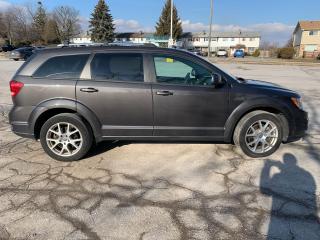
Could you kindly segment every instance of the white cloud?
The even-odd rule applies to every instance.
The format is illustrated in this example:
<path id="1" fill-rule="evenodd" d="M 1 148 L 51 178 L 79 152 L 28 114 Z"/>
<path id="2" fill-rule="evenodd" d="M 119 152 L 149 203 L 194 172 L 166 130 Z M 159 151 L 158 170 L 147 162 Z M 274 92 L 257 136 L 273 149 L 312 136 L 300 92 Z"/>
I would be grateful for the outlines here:
<path id="1" fill-rule="evenodd" d="M 12 4 L 5 0 L 0 0 L 0 11 L 4 11 L 8 9 L 8 8 L 12 6 Z"/>
<path id="2" fill-rule="evenodd" d="M 146 27 L 140 24 L 138 21 L 134 20 L 116 19 L 114 22 L 116 29 L 117 32 L 136 32 L 140 31 L 147 32 L 152 32 L 155 30 L 151 27 Z"/>
<path id="3" fill-rule="evenodd" d="M 194 23 L 189 20 L 184 20 L 183 22 L 182 20 L 182 25 L 184 32 L 195 32 L 208 31 L 209 29 L 209 25 L 204 24 L 200 22 Z M 221 25 L 213 24 L 213 30 L 216 31 L 239 31 L 239 29 L 243 29 L 242 27 L 235 25 Z"/>
<path id="4" fill-rule="evenodd" d="M 89 20 L 91 20 L 87 17 L 79 16 L 78 18 L 80 26 L 82 27 L 80 28 L 84 31 L 87 31 L 89 28 Z"/>
<path id="5" fill-rule="evenodd" d="M 281 23 L 263 23 L 261 24 L 256 24 L 249 26 L 249 29 L 252 29 L 253 31 L 257 31 L 261 33 L 263 42 L 264 41 L 277 42 L 281 44 L 283 44 L 287 42 L 290 38 L 291 37 L 295 27 L 294 25 L 288 25 Z"/>

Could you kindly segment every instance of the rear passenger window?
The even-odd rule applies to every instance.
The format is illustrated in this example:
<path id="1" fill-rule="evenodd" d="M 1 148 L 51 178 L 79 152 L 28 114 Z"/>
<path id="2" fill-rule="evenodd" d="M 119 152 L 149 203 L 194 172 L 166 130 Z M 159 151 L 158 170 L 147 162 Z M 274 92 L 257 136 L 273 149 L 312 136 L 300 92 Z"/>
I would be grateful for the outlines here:
<path id="1" fill-rule="evenodd" d="M 91 74 L 93 79 L 98 80 L 111 80 L 120 81 L 139 82 L 144 82 L 143 65 L 143 58 L 141 54 L 113 54 L 97 53 L 94 57 L 91 63 Z"/>
<path id="2" fill-rule="evenodd" d="M 89 56 L 88 54 L 84 55 L 80 55 L 60 56 L 54 57 L 48 60 L 43 64 L 37 70 L 33 75 L 33 77 L 46 78 L 56 78 L 60 79 L 75 78 L 79 78 Z"/>

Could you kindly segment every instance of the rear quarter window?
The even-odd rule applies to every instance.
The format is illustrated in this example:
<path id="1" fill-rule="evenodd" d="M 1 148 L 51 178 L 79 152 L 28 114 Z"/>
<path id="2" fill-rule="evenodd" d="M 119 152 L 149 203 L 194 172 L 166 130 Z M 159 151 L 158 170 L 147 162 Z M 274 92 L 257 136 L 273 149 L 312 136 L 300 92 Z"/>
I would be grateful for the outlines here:
<path id="1" fill-rule="evenodd" d="M 84 67 L 88 59 L 89 55 L 90 54 L 84 54 L 82 55 L 57 56 L 49 59 L 45 62 L 34 72 L 33 77 L 38 78 L 45 78 L 60 79 L 75 78 L 79 78 Z"/>

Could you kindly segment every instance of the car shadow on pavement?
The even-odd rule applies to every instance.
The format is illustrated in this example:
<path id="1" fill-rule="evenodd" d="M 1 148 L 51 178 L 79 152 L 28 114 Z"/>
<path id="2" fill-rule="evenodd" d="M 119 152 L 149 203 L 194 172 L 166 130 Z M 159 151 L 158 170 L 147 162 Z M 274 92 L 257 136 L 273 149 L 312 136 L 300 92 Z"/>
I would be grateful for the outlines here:
<path id="1" fill-rule="evenodd" d="M 130 144 L 130 142 L 126 141 L 104 141 L 97 144 L 94 144 L 89 152 L 86 157 L 86 158 L 93 157 L 98 155 L 109 151 L 115 148 L 124 146 Z"/>
<path id="2" fill-rule="evenodd" d="M 298 166 L 296 157 L 293 154 L 287 153 L 283 155 L 283 163 L 277 161 L 269 160 L 266 161 L 262 171 L 260 182 L 260 189 L 261 193 L 272 198 L 272 207 L 270 215 L 270 221 L 267 235 L 267 239 L 318 239 L 320 231 L 320 222 L 317 213 L 316 184 L 312 175 L 304 169 Z M 277 171 L 278 172 L 270 176 L 273 171 Z"/>
<path id="3" fill-rule="evenodd" d="M 96 156 L 107 152 L 118 147 L 120 147 L 132 144 L 154 144 L 152 145 L 159 144 L 168 144 L 166 145 L 175 144 L 207 144 L 224 145 L 227 143 L 223 142 L 209 142 L 203 141 L 199 142 L 185 141 L 161 141 L 161 140 L 149 142 L 147 141 L 133 141 L 126 140 L 128 141 L 120 140 L 113 140 L 115 141 L 109 140 L 111 141 L 103 141 L 97 144 L 93 144 L 93 145 L 90 150 L 86 156 L 86 158 L 94 157 Z"/>

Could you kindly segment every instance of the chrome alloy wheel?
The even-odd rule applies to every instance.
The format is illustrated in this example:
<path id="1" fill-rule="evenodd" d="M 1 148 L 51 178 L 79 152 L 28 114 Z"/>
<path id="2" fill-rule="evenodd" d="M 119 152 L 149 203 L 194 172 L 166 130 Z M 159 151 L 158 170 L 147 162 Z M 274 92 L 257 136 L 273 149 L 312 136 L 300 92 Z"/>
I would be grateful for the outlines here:
<path id="1" fill-rule="evenodd" d="M 67 157 L 75 155 L 81 148 L 83 143 L 83 139 L 80 131 L 77 127 L 70 123 L 62 122 L 55 124 L 48 129 L 46 136 L 46 142 L 51 151 L 60 156 Z"/>
<path id="2" fill-rule="evenodd" d="M 245 141 L 247 146 L 250 150 L 251 151 L 255 153 L 263 153 L 267 152 L 273 148 L 276 144 L 279 136 L 279 131 L 277 126 L 272 121 L 268 120 L 261 120 L 254 122 L 248 129 L 245 136 Z"/>

